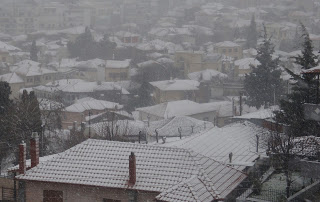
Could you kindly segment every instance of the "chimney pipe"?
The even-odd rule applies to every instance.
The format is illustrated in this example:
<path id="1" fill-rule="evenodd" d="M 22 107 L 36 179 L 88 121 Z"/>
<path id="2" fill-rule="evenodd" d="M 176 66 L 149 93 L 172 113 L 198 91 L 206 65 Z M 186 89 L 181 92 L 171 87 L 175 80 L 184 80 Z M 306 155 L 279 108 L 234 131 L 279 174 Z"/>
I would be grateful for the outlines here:
<path id="1" fill-rule="evenodd" d="M 129 183 L 127 183 L 131 186 L 133 186 L 136 182 L 136 160 L 135 155 L 132 151 L 131 154 L 129 157 Z"/>
<path id="2" fill-rule="evenodd" d="M 19 146 L 19 174 L 25 174 L 26 170 L 26 145 L 23 141 Z"/>
<path id="3" fill-rule="evenodd" d="M 31 164 L 31 168 L 32 168 L 38 165 L 39 163 L 39 137 L 37 132 L 33 132 L 32 135 L 32 137 L 30 141 L 30 148 Z"/>

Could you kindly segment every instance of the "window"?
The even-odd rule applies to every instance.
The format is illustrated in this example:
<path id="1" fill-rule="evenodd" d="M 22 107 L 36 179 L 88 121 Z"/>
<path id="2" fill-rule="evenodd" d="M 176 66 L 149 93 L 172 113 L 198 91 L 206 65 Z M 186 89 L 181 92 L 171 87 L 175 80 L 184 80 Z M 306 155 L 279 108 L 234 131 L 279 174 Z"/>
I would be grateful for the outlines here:
<path id="1" fill-rule="evenodd" d="M 2 57 L 2 62 L 6 62 L 6 57 Z"/>
<path id="2" fill-rule="evenodd" d="M 44 190 L 43 193 L 43 202 L 63 202 L 63 193 L 62 191 L 50 190 Z"/>
<path id="3" fill-rule="evenodd" d="M 121 200 L 109 199 L 103 199 L 103 202 L 121 202 Z"/>
<path id="4" fill-rule="evenodd" d="M 226 53 L 226 49 L 222 49 L 224 50 L 221 52 Z"/>
<path id="5" fill-rule="evenodd" d="M 230 47 L 229 52 L 232 52 L 232 49 Z"/>
<path id="6" fill-rule="evenodd" d="M 209 119 L 210 118 L 207 117 L 203 118 L 203 121 L 209 121 Z"/>

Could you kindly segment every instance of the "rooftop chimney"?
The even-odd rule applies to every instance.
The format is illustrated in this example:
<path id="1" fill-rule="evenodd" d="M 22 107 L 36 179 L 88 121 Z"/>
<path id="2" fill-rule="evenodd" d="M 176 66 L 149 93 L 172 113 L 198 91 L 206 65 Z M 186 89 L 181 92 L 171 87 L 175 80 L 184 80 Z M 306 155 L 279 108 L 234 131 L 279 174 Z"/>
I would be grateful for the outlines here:
<path id="1" fill-rule="evenodd" d="M 32 135 L 32 137 L 30 141 L 30 148 L 31 164 L 31 168 L 32 168 L 38 165 L 39 163 L 39 139 L 38 134 L 37 132 L 33 132 Z"/>
<path id="2" fill-rule="evenodd" d="M 129 157 L 129 183 L 128 181 L 129 186 L 133 186 L 136 182 L 136 160 L 135 155 L 132 151 L 131 154 Z"/>
<path id="3" fill-rule="evenodd" d="M 26 145 L 23 141 L 19 146 L 19 174 L 25 174 L 26 170 Z"/>

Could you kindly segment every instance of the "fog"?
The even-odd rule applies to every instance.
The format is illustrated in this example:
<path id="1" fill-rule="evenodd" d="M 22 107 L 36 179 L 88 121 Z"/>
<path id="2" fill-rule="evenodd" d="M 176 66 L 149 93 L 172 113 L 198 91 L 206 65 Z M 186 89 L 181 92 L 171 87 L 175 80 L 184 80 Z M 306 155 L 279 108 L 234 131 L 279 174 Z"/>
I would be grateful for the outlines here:
<path id="1" fill-rule="evenodd" d="M 0 201 L 89 202 L 149 202 L 276 201 L 319 201 L 320 90 L 320 0 L 315 0 L 0 0 Z"/>

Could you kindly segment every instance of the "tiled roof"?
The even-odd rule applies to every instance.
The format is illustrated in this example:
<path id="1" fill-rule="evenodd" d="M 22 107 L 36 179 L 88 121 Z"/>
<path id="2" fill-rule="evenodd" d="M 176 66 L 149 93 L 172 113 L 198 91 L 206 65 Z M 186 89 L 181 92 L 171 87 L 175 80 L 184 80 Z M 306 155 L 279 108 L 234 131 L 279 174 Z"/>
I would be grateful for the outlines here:
<path id="1" fill-rule="evenodd" d="M 252 123 L 245 121 L 247 122 L 242 123 L 238 122 L 231 124 L 222 128 L 214 128 L 206 132 L 202 132 L 200 133 L 175 142 L 171 142 L 166 144 L 167 146 L 188 149 L 214 159 L 225 163 L 229 163 L 229 155 L 232 151 L 233 156 L 232 161 L 233 164 L 243 165 L 254 162 L 258 158 L 260 154 L 264 152 L 263 148 L 259 148 L 259 153 L 256 153 L 256 135 L 263 135 L 267 131 L 259 127 Z"/>
<path id="2" fill-rule="evenodd" d="M 211 159 L 185 149 L 165 147 L 128 143 L 90 139 L 60 154 L 49 161 L 41 163 L 37 166 L 27 171 L 26 174 L 17 176 L 17 179 L 24 180 L 85 185 L 94 186 L 140 190 L 164 193 L 158 198 L 165 197 L 170 201 L 196 201 L 191 196 L 195 196 L 204 201 L 211 201 L 217 198 L 224 197 L 244 179 L 247 178 L 245 174 L 233 168 Z M 129 156 L 132 151 L 136 156 L 136 183 L 132 186 L 128 187 L 129 171 Z M 176 195 L 175 199 L 170 200 L 168 199 Z M 175 187 L 181 183 L 181 186 Z"/>

